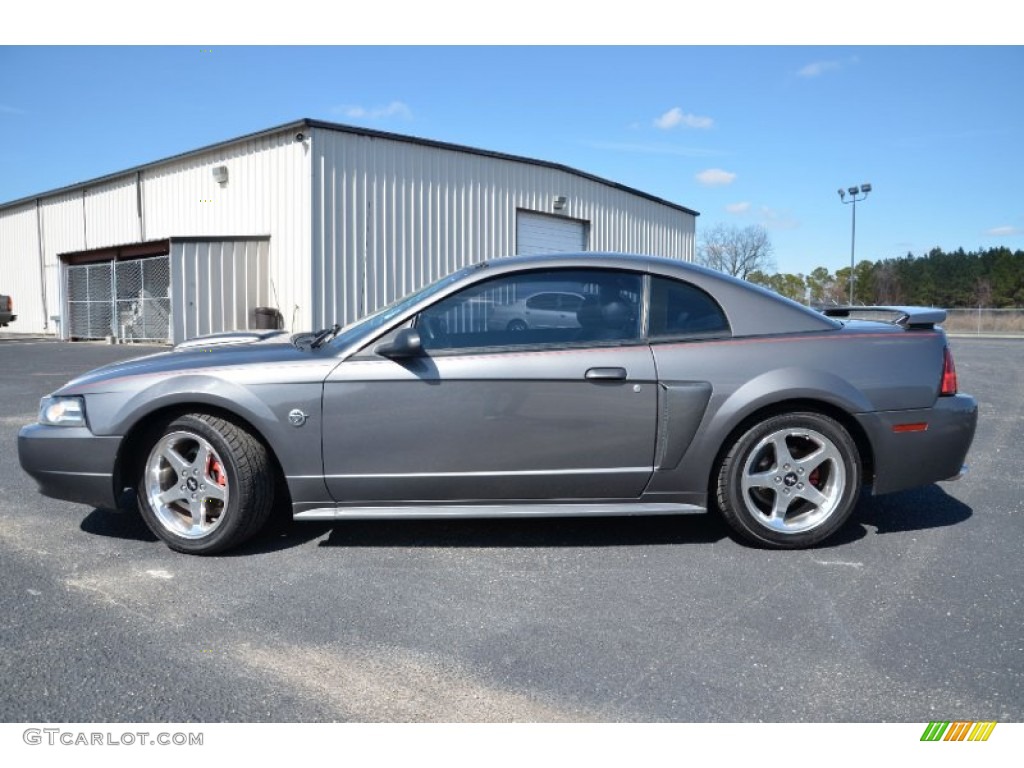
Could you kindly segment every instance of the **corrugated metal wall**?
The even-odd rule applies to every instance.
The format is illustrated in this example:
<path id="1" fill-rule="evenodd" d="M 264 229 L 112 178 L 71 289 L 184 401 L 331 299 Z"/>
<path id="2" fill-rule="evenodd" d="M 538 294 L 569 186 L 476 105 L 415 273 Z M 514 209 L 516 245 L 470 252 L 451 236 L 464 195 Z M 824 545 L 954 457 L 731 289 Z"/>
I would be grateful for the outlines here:
<path id="1" fill-rule="evenodd" d="M 688 260 L 693 258 L 695 216 L 579 175 L 547 167 L 418 144 L 316 128 L 313 137 L 313 215 L 312 284 L 315 327 L 348 322 L 466 264 L 515 253 L 516 210 L 552 212 L 554 196 L 566 195 L 565 216 L 589 222 L 590 249 L 661 255 Z"/>
<path id="2" fill-rule="evenodd" d="M 0 254 L 6 255 L 0 266 L 0 294 L 12 296 L 17 320 L 4 330 L 17 332 L 25 328 L 42 330 L 47 321 L 42 299 L 37 218 L 36 205 L 28 204 L 0 212 Z"/>
<path id="3" fill-rule="evenodd" d="M 87 249 L 143 241 L 137 203 L 137 191 L 136 178 L 134 174 L 128 177 L 123 177 L 101 185 L 85 189 L 82 204 L 84 212 L 84 235 Z"/>
<path id="4" fill-rule="evenodd" d="M 309 328 L 311 321 L 309 294 L 311 243 L 311 186 L 309 174 L 308 143 L 295 142 L 293 130 L 243 142 L 147 171 L 142 178 L 146 239 L 189 236 L 210 236 L 212 240 L 225 235 L 271 236 L 267 287 L 280 301 L 280 308 L 288 324 L 295 316 L 297 328 Z M 228 167 L 228 183 L 222 187 L 212 178 L 212 168 L 221 165 Z"/>
<path id="5" fill-rule="evenodd" d="M 298 143 L 292 128 L 232 143 L 64 193 L 46 196 L 35 202 L 0 211 L 0 291 L 14 294 L 20 319 L 10 330 L 35 332 L 55 330 L 46 317 L 65 312 L 59 254 L 180 237 L 218 239 L 222 236 L 270 237 L 267 304 L 281 309 L 287 326 L 295 330 L 349 321 L 464 265 L 514 253 L 517 210 L 552 213 L 554 196 L 566 196 L 565 216 L 588 222 L 589 248 L 693 258 L 695 220 L 691 214 L 575 173 L 516 160 L 315 126 L 310 139 Z M 212 176 L 213 167 L 227 166 L 229 181 L 222 187 Z M 40 228 L 45 294 L 40 284 Z M 213 287 L 200 285 L 196 289 L 207 296 Z"/>
<path id="6" fill-rule="evenodd" d="M 85 250 L 87 246 L 84 191 L 77 191 L 41 199 L 40 209 L 43 232 L 44 258 L 47 305 L 51 316 L 60 316 L 59 325 L 47 327 L 48 331 L 57 333 L 66 338 L 68 334 L 68 320 L 64 303 L 64 281 L 58 256 L 62 253 Z M 22 332 L 39 332 L 43 328 L 20 326 L 20 320 L 18 330 Z"/>
<path id="7" fill-rule="evenodd" d="M 0 287 L 0 292 L 14 294 L 19 320 L 5 330 L 23 332 L 55 331 L 53 324 L 46 325 L 44 314 L 63 314 L 63 287 L 58 254 L 175 237 L 202 236 L 273 236 L 265 282 L 279 300 L 287 323 L 294 317 L 298 327 L 309 328 L 312 319 L 310 302 L 311 200 L 309 144 L 294 141 L 294 131 L 283 131 L 218 148 L 71 192 L 40 198 L 40 215 L 42 223 L 48 312 L 42 310 L 35 203 L 0 212 L 0 282 L 10 282 L 14 288 Z M 212 177 L 212 168 L 222 165 L 228 167 L 229 181 L 221 187 Z"/>
<path id="8" fill-rule="evenodd" d="M 270 259 L 268 238 L 257 239 L 205 240 L 172 240 L 170 245 L 172 341 L 176 343 L 196 336 L 256 327 L 254 312 L 257 307 L 275 306 L 271 296 L 269 275 Z"/>

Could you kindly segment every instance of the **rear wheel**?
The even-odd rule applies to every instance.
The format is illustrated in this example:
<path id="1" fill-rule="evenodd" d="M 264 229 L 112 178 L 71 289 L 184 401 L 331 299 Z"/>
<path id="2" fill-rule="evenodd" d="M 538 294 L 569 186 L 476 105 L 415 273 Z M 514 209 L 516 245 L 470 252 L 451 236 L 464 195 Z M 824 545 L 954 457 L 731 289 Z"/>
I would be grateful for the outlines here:
<path id="1" fill-rule="evenodd" d="M 802 412 L 771 417 L 751 427 L 736 440 L 722 462 L 717 479 L 717 501 L 725 519 L 738 534 L 755 543 L 776 548 L 798 548 L 811 546 L 825 539 L 841 527 L 852 512 L 858 498 L 862 479 L 861 460 L 854 441 L 840 423 L 822 413 Z"/>
<path id="2" fill-rule="evenodd" d="M 266 521 L 272 505 L 274 485 L 267 449 L 245 429 L 227 420 L 207 414 L 190 414 L 177 418 L 157 435 L 149 452 L 138 487 L 139 508 L 149 528 L 174 550 L 195 554 L 213 554 L 238 545 L 256 533 Z"/>

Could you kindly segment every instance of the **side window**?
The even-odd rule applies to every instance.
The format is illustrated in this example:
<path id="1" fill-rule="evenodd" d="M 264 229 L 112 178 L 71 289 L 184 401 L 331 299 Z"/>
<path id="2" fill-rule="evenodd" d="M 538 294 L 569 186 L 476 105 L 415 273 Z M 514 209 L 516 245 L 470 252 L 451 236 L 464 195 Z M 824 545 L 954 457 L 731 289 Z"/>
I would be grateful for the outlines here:
<path id="1" fill-rule="evenodd" d="M 688 336 L 721 336 L 730 334 L 730 327 L 722 309 L 706 292 L 687 283 L 661 277 L 653 277 L 651 282 L 650 327 L 649 336 L 653 338 Z"/>
<path id="2" fill-rule="evenodd" d="M 549 293 L 541 293 L 533 296 L 526 300 L 526 309 L 551 311 L 557 309 L 557 294 Z"/>
<path id="3" fill-rule="evenodd" d="M 424 348 L 429 351 L 616 342 L 630 343 L 639 341 L 641 275 L 611 270 L 567 269 L 535 271 L 500 277 L 475 285 L 441 301 L 421 313 L 415 321 Z"/>

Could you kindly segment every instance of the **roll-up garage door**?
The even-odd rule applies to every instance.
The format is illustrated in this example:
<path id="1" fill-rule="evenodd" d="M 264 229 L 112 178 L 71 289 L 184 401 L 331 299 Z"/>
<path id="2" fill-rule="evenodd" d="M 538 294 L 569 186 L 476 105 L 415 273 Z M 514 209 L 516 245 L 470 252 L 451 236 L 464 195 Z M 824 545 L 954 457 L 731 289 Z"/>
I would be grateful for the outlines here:
<path id="1" fill-rule="evenodd" d="M 520 210 L 517 214 L 516 245 L 516 254 L 523 255 L 557 252 L 573 252 L 587 250 L 587 222 L 584 221 Z"/>

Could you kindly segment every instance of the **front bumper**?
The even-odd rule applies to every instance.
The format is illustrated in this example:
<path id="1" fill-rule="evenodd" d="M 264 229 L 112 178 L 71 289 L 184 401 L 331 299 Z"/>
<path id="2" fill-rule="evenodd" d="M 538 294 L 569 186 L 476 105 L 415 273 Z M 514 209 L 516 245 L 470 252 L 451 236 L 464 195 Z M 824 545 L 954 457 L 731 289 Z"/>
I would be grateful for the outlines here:
<path id="1" fill-rule="evenodd" d="M 87 427 L 58 427 L 33 424 L 22 428 L 18 437 L 18 453 L 21 467 L 35 479 L 42 494 L 53 498 L 107 508 L 117 508 L 113 477 L 115 465 L 122 438 L 118 436 L 96 436 Z"/>
<path id="2" fill-rule="evenodd" d="M 974 437 L 977 421 L 977 402 L 967 394 L 940 398 L 932 408 L 868 413 L 856 416 L 871 442 L 874 460 L 873 494 L 882 494 L 921 486 L 944 480 L 956 479 L 964 473 L 965 459 Z M 897 426 L 909 424 L 926 425 L 926 429 L 914 431 L 896 431 Z"/>

